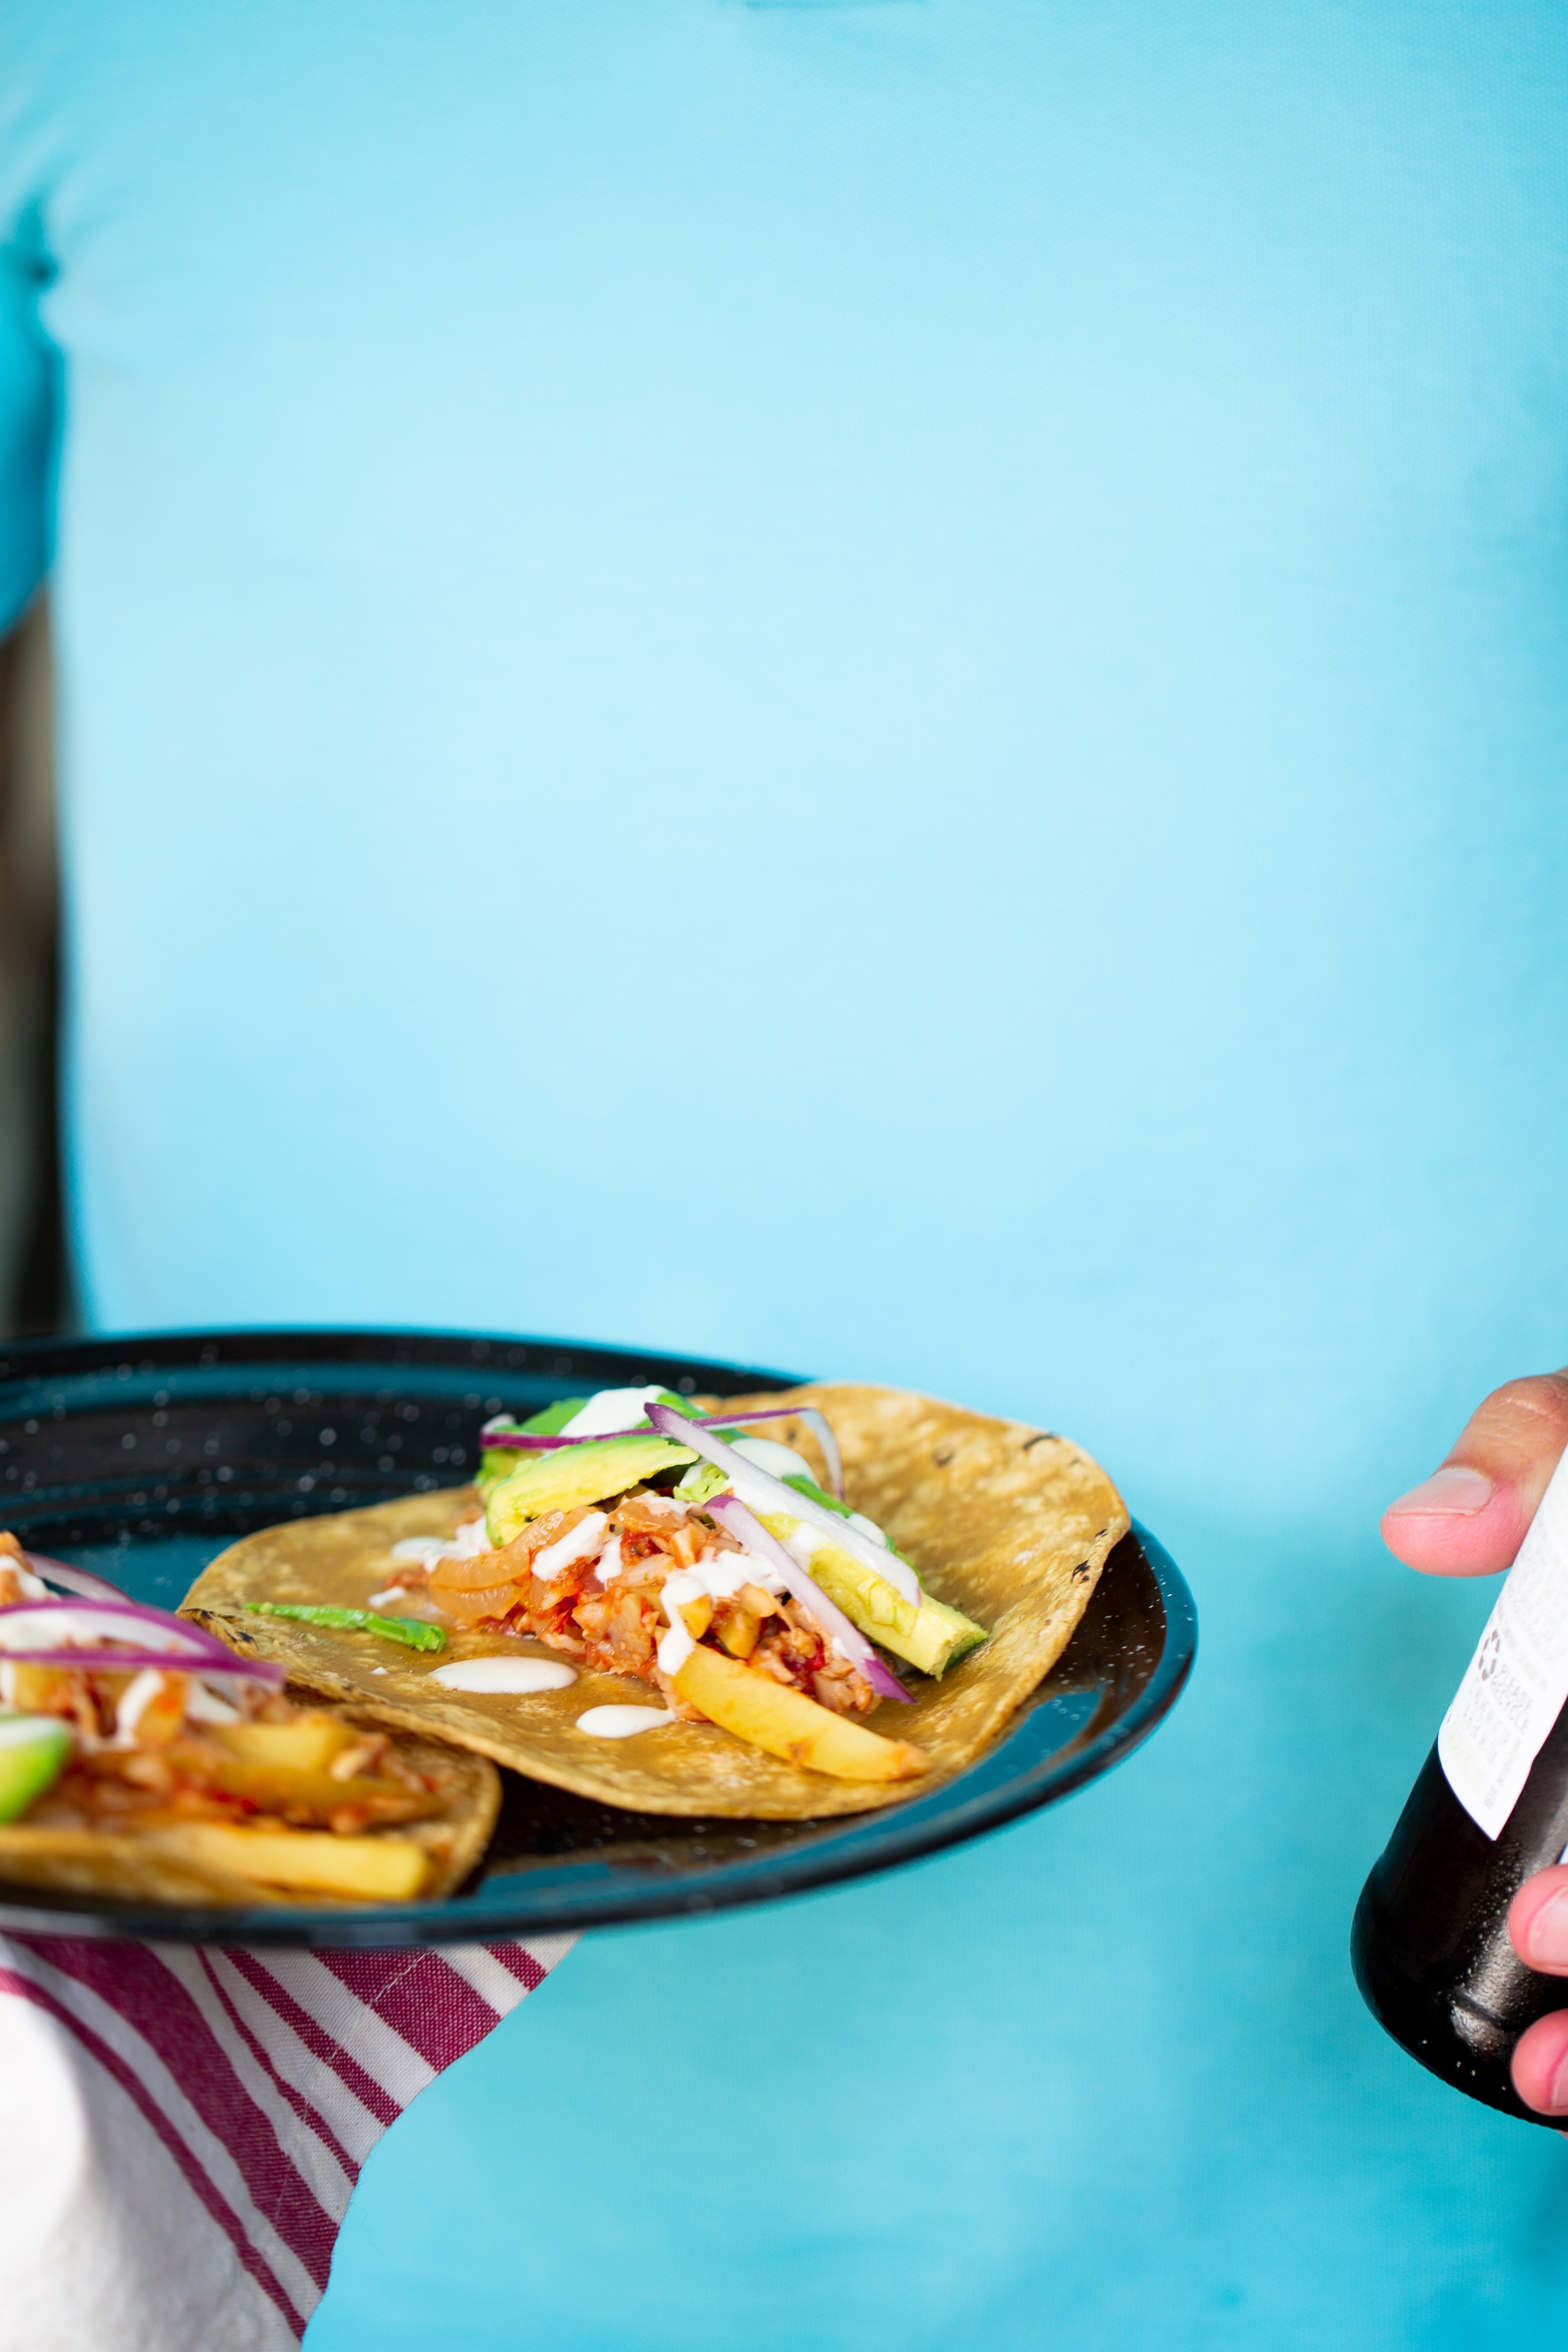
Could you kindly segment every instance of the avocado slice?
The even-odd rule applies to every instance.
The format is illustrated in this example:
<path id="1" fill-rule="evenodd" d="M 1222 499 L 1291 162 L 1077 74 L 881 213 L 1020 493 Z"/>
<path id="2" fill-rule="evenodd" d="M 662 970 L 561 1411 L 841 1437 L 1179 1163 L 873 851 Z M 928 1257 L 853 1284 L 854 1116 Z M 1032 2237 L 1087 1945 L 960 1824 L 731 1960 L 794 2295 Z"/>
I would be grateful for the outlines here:
<path id="1" fill-rule="evenodd" d="M 557 1435 L 594 1400 L 588 1397 L 575 1396 L 558 1400 L 523 1422 L 509 1421 L 507 1426 L 517 1433 L 536 1435 Z M 482 1499 L 488 1502 L 499 1484 L 516 1470 L 519 1461 L 519 1451 L 509 1447 L 494 1446 L 484 1450 L 476 1483 Z M 696 1410 L 689 1401 L 663 1389 L 658 1391 L 658 1401 L 689 1417 L 696 1417 Z M 738 1433 L 723 1432 L 728 1436 Z"/>
<path id="2" fill-rule="evenodd" d="M 847 1501 L 826 1491 L 806 1476 L 798 1474 L 786 1476 L 782 1482 L 805 1495 L 823 1507 L 848 1520 L 858 1516 Z M 877 1532 L 891 1552 L 914 1572 L 913 1564 L 879 1528 Z"/>
<path id="3" fill-rule="evenodd" d="M 879 1634 L 875 1637 L 926 1674 L 938 1677 L 957 1659 L 990 1637 L 987 1631 L 948 1604 L 924 1593 L 913 1632 L 910 1636 L 890 1638 Z"/>
<path id="4" fill-rule="evenodd" d="M 651 1479 L 666 1470 L 698 1459 L 693 1451 L 649 1431 L 614 1439 L 595 1441 L 527 1458 L 489 1494 L 487 1517 L 489 1542 L 498 1548 L 510 1540 L 528 1521 L 545 1512 L 595 1504 Z"/>
<path id="5" fill-rule="evenodd" d="M 956 1610 L 923 1591 L 918 1613 L 888 1582 L 850 1555 L 828 1544 L 813 1555 L 810 1574 L 864 1633 L 931 1675 L 939 1677 L 953 1661 L 989 1637 L 986 1631 Z M 850 1506 L 796 1475 L 784 1482 L 843 1517 L 852 1517 Z M 900 1560 L 906 1557 L 889 1543 Z"/>
<path id="6" fill-rule="evenodd" d="M 811 1555 L 808 1572 L 814 1580 L 858 1628 L 875 1640 L 898 1649 L 900 1637 L 911 1638 L 918 1622 L 918 1609 L 887 1580 L 842 1547 L 816 1538 L 816 1545 Z M 759 1514 L 763 1525 L 783 1542 L 802 1524 L 781 1512 Z"/>
<path id="7" fill-rule="evenodd" d="M 521 1423 L 510 1418 L 506 1425 L 516 1433 L 538 1435 L 555 1435 L 590 1402 L 586 1397 L 569 1397 L 556 1401 Z M 484 1449 L 476 1483 L 482 1499 L 487 1501 L 498 1485 L 512 1474 L 521 1457 L 516 1448 L 496 1446 Z"/>
<path id="8" fill-rule="evenodd" d="M 558 1435 L 566 1426 L 591 1402 L 591 1398 L 572 1396 L 557 1400 L 518 1425 L 521 1431 L 528 1434 Z"/>
<path id="9" fill-rule="evenodd" d="M 73 1744 L 69 1727 L 58 1717 L 0 1712 L 0 1825 L 16 1821 L 58 1778 L 69 1758 Z"/>
<path id="10" fill-rule="evenodd" d="M 985 1629 L 923 1591 L 918 1613 L 892 1587 L 834 1546 L 826 1546 L 813 1556 L 809 1573 L 859 1629 L 877 1643 L 932 1677 L 940 1677 L 957 1657 L 989 1638 Z M 847 1565 L 855 1570 L 855 1581 L 837 1572 Z M 903 1622 L 889 1622 L 893 1611 L 902 1612 Z"/>

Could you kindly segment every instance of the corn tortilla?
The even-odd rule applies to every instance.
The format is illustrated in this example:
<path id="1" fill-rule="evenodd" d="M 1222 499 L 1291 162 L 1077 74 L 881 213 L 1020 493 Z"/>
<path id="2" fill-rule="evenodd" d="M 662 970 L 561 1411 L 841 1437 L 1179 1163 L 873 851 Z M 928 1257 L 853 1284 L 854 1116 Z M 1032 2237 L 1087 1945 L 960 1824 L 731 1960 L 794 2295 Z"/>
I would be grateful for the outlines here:
<path id="1" fill-rule="evenodd" d="M 656 1690 L 630 1677 L 584 1672 L 570 1687 L 517 1697 L 450 1691 L 431 1679 L 435 1669 L 458 1658 L 552 1654 L 532 1640 L 452 1629 L 444 1654 L 416 1653 L 368 1635 L 246 1614 L 247 1602 L 270 1601 L 360 1607 L 395 1575 L 391 1546 L 412 1536 L 446 1536 L 479 1507 L 471 1486 L 284 1525 L 249 1535 L 215 1559 L 188 1594 L 183 1612 L 237 1648 L 284 1663 L 294 1681 L 384 1723 L 447 1740 L 574 1794 L 652 1814 L 789 1820 L 848 1814 L 921 1797 L 980 1759 L 1058 1657 L 1081 1617 L 1109 1554 L 1130 1525 L 1124 1504 L 1104 1472 L 1068 1439 L 905 1391 L 853 1383 L 815 1383 L 720 1405 L 813 1403 L 826 1415 L 841 1446 L 847 1501 L 875 1519 L 914 1563 L 929 1591 L 989 1628 L 990 1638 L 936 1681 L 911 1675 L 912 1705 L 886 1700 L 863 1719 L 872 1729 L 917 1743 L 931 1758 L 930 1770 L 913 1780 L 876 1784 L 837 1780 L 775 1759 L 710 1724 L 669 1724 L 626 1740 L 598 1740 L 575 1729 L 576 1717 L 602 1704 L 660 1704 Z M 770 1423 L 766 1429 L 820 1465 L 821 1456 L 806 1424 Z"/>
<path id="2" fill-rule="evenodd" d="M 0 1883 L 112 1900 L 171 1905 L 332 1907 L 353 1911 L 374 1906 L 337 1895 L 268 1886 L 199 1865 L 177 1852 L 173 1835 L 165 1842 L 157 1829 L 126 1832 L 29 1825 L 25 1822 L 0 1827 Z M 427 1857 L 428 1878 L 417 1900 L 437 1900 L 458 1889 L 477 1865 L 489 1843 L 500 1807 L 500 1782 L 492 1764 L 479 1753 L 458 1753 L 418 1735 L 420 1727 L 403 1727 L 397 1744 L 406 1760 L 424 1771 L 438 1768 L 451 1777 L 447 1809 L 439 1816 L 360 1833 L 418 1843 Z M 354 1708 L 353 1719 L 364 1721 L 365 1710 Z"/>

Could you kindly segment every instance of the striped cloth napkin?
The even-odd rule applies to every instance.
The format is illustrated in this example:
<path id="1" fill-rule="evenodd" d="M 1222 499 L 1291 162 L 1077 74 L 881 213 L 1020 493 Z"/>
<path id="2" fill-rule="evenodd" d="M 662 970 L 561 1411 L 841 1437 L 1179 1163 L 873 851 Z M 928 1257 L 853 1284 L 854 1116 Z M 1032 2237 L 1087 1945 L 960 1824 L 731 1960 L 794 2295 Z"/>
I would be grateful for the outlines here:
<path id="1" fill-rule="evenodd" d="M 30 1937 L 0 1937 L 0 2352 L 292 2352 L 326 2286 L 333 2245 L 361 2168 L 383 2131 L 442 2069 L 479 2042 L 565 1955 L 574 1937 L 395 1951 L 258 1950 Z"/>

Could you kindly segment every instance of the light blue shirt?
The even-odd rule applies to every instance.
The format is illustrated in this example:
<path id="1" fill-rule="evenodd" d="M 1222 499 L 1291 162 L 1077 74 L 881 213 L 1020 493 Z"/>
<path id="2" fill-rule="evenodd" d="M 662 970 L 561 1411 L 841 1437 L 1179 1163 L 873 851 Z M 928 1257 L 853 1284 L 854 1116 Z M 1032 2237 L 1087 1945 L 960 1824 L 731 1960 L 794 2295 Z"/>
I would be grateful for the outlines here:
<path id="1" fill-rule="evenodd" d="M 1487 1596 L 1417 1583 L 1379 1554 L 1375 1508 L 1429 1466 L 1486 1386 L 1564 1353 L 1568 16 L 1544 0 L 1164 6 L 1144 0 L 928 0 L 751 6 L 727 0 L 5 0 L 0 10 L 0 604 L 15 611 L 39 577 L 58 466 L 73 1219 L 89 1313 L 105 1326 L 317 1319 L 552 1330 L 908 1382 L 1068 1429 L 1101 1456 L 1193 1578 L 1206 1643 L 1191 1696 L 1148 1752 L 1063 1811 L 900 1877 L 759 1915 L 598 1940 L 401 2125 L 369 2167 L 312 2347 L 557 2352 L 952 2352 L 1510 2348 L 1568 2320 L 1568 2184 L 1558 2141 L 1464 2104 L 1394 2052 L 1361 2011 L 1343 1956 L 1351 1908 L 1459 1672 Z"/>

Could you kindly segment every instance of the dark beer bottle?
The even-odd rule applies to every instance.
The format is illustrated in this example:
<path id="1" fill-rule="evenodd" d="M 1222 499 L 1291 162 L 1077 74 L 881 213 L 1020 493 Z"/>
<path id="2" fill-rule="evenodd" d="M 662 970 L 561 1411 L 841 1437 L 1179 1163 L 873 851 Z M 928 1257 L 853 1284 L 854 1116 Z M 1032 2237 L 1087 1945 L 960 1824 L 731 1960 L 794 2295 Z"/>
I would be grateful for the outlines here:
<path id="1" fill-rule="evenodd" d="M 1506 1918 L 1511 1897 L 1528 1875 L 1563 1858 L 1568 1843 L 1568 1460 L 1553 1476 L 1390 1842 L 1367 1880 L 1355 1913 L 1351 1949 L 1358 1986 L 1378 2021 L 1414 2058 L 1468 2095 L 1516 2116 L 1559 2130 L 1563 2126 L 1524 2106 L 1513 2088 L 1509 2067 L 1516 2040 L 1538 2016 L 1568 2005 L 1568 1979 L 1542 1976 L 1521 1961 L 1507 1936 Z"/>

